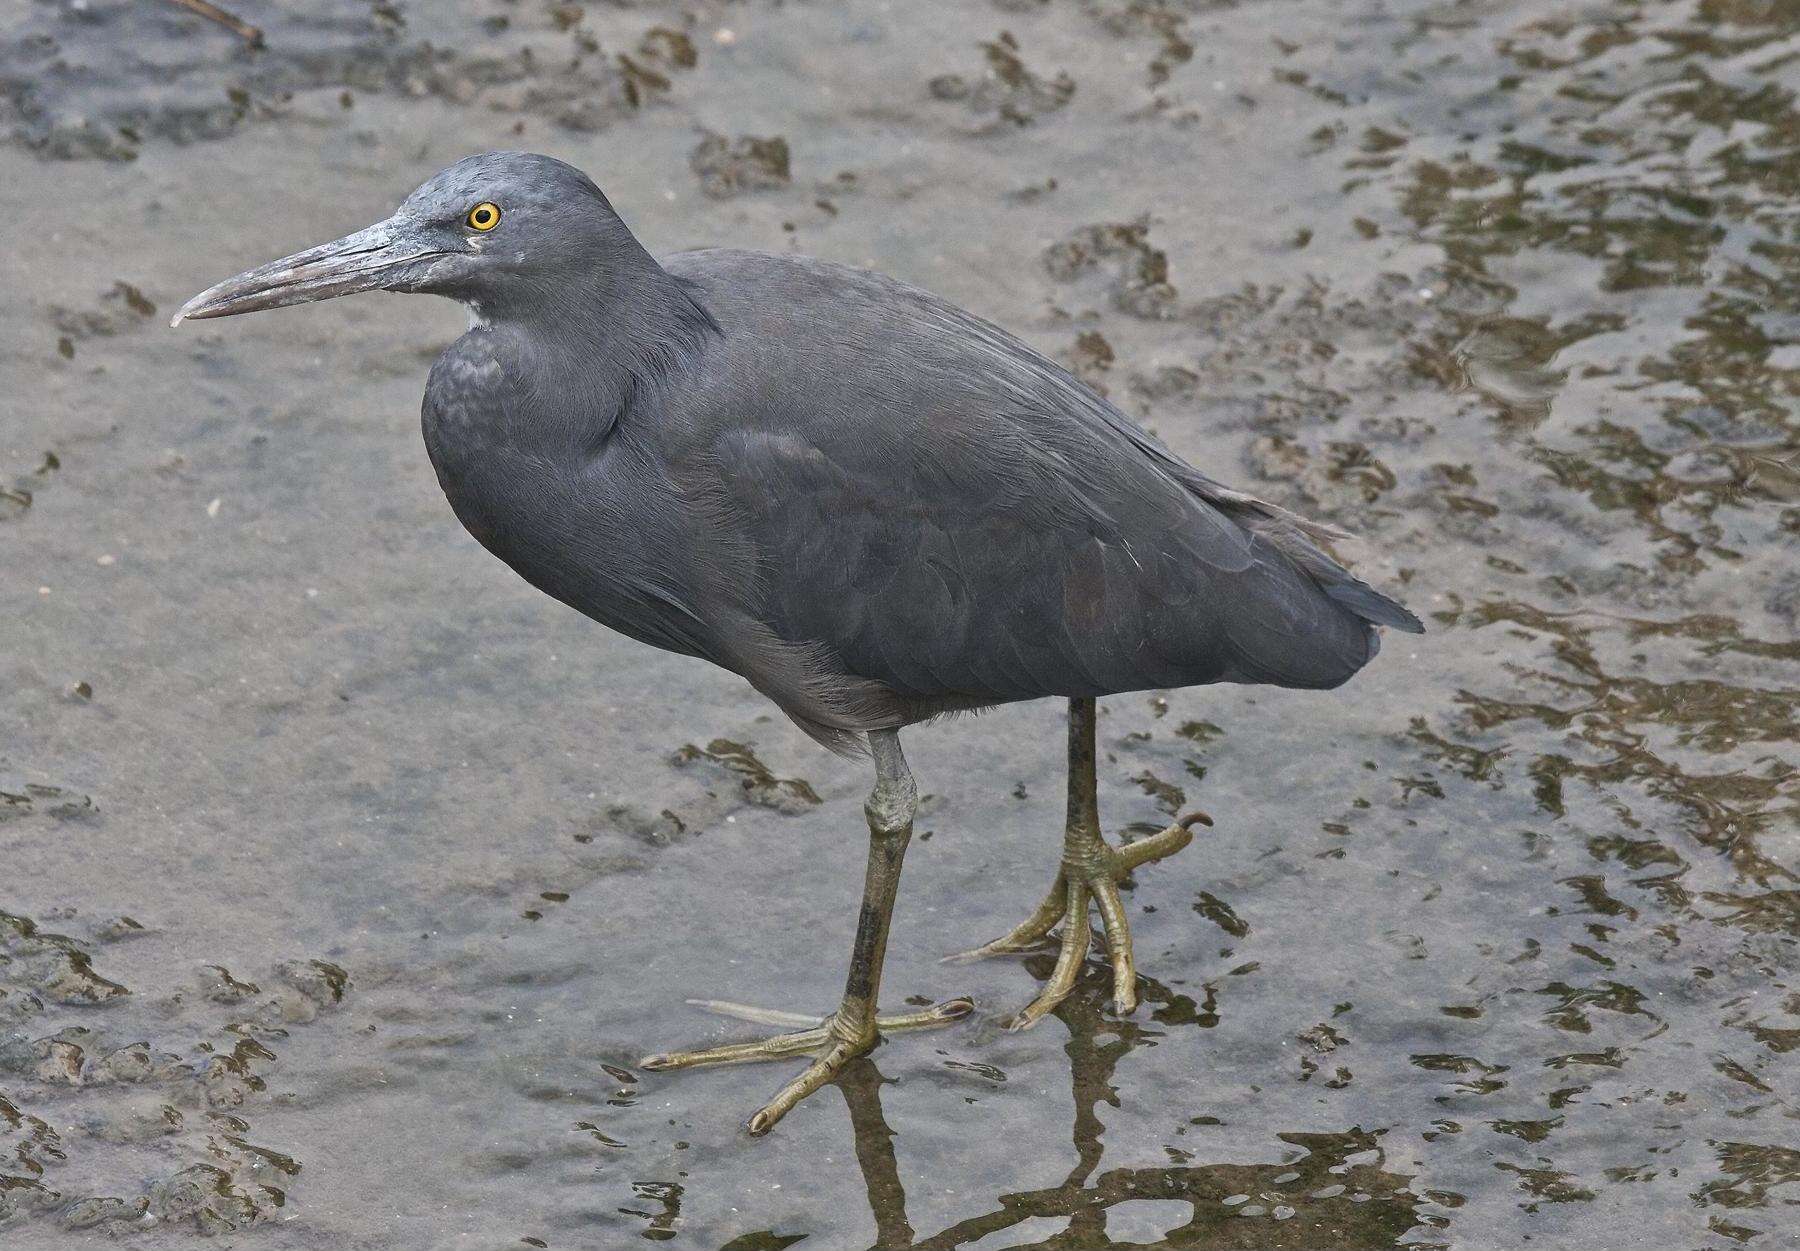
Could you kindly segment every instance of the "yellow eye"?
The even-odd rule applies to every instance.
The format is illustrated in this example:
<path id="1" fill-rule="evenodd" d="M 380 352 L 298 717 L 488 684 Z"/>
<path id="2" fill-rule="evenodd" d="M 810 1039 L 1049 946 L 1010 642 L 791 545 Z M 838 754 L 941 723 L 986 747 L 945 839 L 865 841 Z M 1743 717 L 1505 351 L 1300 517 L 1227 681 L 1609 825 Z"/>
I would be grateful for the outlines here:
<path id="1" fill-rule="evenodd" d="M 483 202 L 471 209 L 466 217 L 466 224 L 473 229 L 485 232 L 493 229 L 500 222 L 501 210 L 497 205 L 491 202 Z"/>

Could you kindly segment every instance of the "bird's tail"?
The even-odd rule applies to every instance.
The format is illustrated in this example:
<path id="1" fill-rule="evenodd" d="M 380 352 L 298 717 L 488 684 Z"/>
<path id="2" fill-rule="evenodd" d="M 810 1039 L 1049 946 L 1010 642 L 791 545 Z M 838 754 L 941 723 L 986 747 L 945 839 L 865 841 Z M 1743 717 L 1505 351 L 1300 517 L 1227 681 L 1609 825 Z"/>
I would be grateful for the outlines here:
<path id="1" fill-rule="evenodd" d="M 1424 633 L 1424 623 L 1403 605 L 1354 576 L 1324 549 L 1332 541 L 1354 537 L 1342 529 L 1310 520 L 1268 501 L 1209 482 L 1208 498 L 1240 524 L 1268 540 L 1335 603 L 1362 621 L 1411 633 Z"/>

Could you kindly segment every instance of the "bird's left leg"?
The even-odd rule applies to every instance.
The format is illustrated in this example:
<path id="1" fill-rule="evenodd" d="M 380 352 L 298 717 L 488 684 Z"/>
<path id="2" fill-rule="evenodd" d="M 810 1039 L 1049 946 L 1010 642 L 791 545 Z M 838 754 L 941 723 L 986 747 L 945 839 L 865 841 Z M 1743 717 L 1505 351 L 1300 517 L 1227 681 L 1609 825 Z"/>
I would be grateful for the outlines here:
<path id="1" fill-rule="evenodd" d="M 1073 989 L 1090 944 L 1091 926 L 1087 909 L 1091 900 L 1099 911 L 1113 970 L 1115 1010 L 1129 1014 L 1137 1004 L 1136 973 L 1129 927 L 1117 885 L 1138 866 L 1177 853 L 1192 840 L 1191 825 L 1212 823 L 1204 813 L 1190 813 L 1154 836 L 1114 849 L 1101 836 L 1097 804 L 1095 699 L 1077 697 L 1069 700 L 1068 800 L 1063 854 L 1059 874 L 1048 893 L 1031 916 L 1004 936 L 950 960 L 967 960 L 1031 950 L 1062 923 L 1058 960 L 1049 979 L 1036 999 L 1011 1020 L 1011 1029 L 1027 1029 L 1062 1002 Z"/>
<path id="2" fill-rule="evenodd" d="M 802 1099 L 831 1081 L 848 1062 L 873 1050 L 883 1032 L 943 1025 L 969 1014 L 973 1005 L 968 999 L 954 999 L 917 1012 L 878 1017 L 877 996 L 904 853 L 912 835 L 912 823 L 917 804 L 917 788 L 904 759 L 896 730 L 877 730 L 869 735 L 878 781 L 865 806 L 871 839 L 862 905 L 844 997 L 837 1011 L 812 1027 L 758 1041 L 689 1052 L 651 1056 L 640 1062 L 645 1069 L 660 1070 L 743 1062 L 814 1052 L 814 1061 L 747 1122 L 752 1135 L 763 1135 Z M 732 1005 L 713 1005 L 735 1015 L 800 1024 L 805 1018 L 734 1010 Z"/>

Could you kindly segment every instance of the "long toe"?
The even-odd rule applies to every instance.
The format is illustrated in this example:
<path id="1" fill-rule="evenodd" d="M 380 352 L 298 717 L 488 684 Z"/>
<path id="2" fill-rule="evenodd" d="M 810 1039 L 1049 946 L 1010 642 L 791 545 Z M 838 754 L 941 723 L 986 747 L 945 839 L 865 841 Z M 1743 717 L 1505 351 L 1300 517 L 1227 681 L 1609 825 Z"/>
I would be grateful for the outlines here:
<path id="1" fill-rule="evenodd" d="M 1028 1029 L 1056 1008 L 1073 990 L 1090 944 L 1091 933 L 1087 907 L 1088 889 L 1080 880 L 1069 879 L 1066 885 L 1067 902 L 1058 958 L 1055 968 L 1039 995 L 1013 1018 L 1007 1028 L 1017 1031 Z"/>
<path id="2" fill-rule="evenodd" d="M 788 1083 L 766 1104 L 748 1119 L 745 1127 L 752 1136 L 759 1137 L 767 1133 L 803 1099 L 831 1082 L 847 1063 L 873 1050 L 878 1040 L 873 1033 L 863 1040 L 836 1040 L 815 1058 L 809 1066 Z"/>
<path id="3" fill-rule="evenodd" d="M 1121 876 L 1146 863 L 1165 858 L 1183 849 L 1193 840 L 1193 825 L 1213 826 L 1213 821 L 1207 813 L 1195 811 L 1182 816 L 1173 824 L 1156 834 L 1117 849 L 1112 856 L 1115 877 Z"/>
<path id="4" fill-rule="evenodd" d="M 981 946 L 943 958 L 943 963 L 962 963 L 1032 950 L 1038 946 L 1064 917 L 1067 905 L 1066 879 L 1060 874 L 1051 889 L 1028 918 L 1006 934 Z"/>
<path id="5" fill-rule="evenodd" d="M 807 1029 L 824 1024 L 830 1018 L 727 1001 L 690 999 L 687 1004 L 711 1013 L 753 1023 L 790 1029 Z"/>
<path id="6" fill-rule="evenodd" d="M 883 1036 L 900 1032 L 935 1028 L 950 1024 L 971 1014 L 976 1006 L 970 996 L 959 996 L 913 1012 L 878 1015 L 877 1030 Z"/>
<path id="7" fill-rule="evenodd" d="M 765 1039 L 708 1048 L 651 1055 L 640 1060 L 639 1067 L 652 1071 L 661 1071 L 762 1061 L 809 1053 L 826 1045 L 830 1039 L 828 1026 L 822 1025 L 809 1029 L 774 1035 Z"/>
<path id="8" fill-rule="evenodd" d="M 1104 936 L 1113 972 L 1115 1009 L 1121 1016 L 1131 1013 L 1137 1005 L 1136 976 L 1130 928 L 1117 887 L 1110 877 L 1099 877 L 1089 885 L 1102 918 Z"/>
<path id="9" fill-rule="evenodd" d="M 690 1000 L 690 1004 L 718 1014 L 762 1024 L 807 1026 L 761 1039 L 700 1049 L 654 1054 L 639 1060 L 638 1067 L 651 1071 L 665 1071 L 773 1060 L 804 1054 L 822 1053 L 838 1040 L 833 1031 L 831 1017 L 821 1018 L 722 1001 Z M 968 1016 L 974 1009 L 973 999 L 962 995 L 915 1011 L 880 1015 L 875 1020 L 876 1035 L 940 1028 Z"/>

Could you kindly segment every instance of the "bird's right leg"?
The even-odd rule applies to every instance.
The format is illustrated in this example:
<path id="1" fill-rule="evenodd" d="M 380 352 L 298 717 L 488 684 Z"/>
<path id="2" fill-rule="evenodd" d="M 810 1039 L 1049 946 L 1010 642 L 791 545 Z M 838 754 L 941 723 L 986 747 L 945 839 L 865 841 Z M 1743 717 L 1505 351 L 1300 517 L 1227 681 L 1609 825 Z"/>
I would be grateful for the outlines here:
<path id="1" fill-rule="evenodd" d="M 917 802 L 917 791 L 894 730 L 875 730 L 868 736 L 878 779 L 865 807 L 870 837 L 864 895 L 843 999 L 837 1011 L 823 1020 L 741 1009 L 733 1005 L 707 1005 L 715 1009 L 767 1023 L 811 1026 L 764 1040 L 647 1057 L 639 1065 L 649 1070 L 664 1070 L 762 1060 L 805 1054 L 814 1055 L 811 1064 L 777 1093 L 746 1125 L 753 1136 L 765 1133 L 802 1099 L 833 1080 L 847 1063 L 872 1051 L 884 1033 L 946 1025 L 968 1014 L 974 1006 L 968 998 L 953 999 L 916 1012 L 878 1016 L 876 1006 L 890 923 Z"/>
<path id="2" fill-rule="evenodd" d="M 1062 863 L 1051 889 L 1029 918 L 1000 938 L 950 959 L 969 960 L 1032 950 L 1062 922 L 1059 956 L 1055 968 L 1040 994 L 1010 1022 L 1010 1029 L 1027 1029 L 1062 1002 L 1073 989 L 1090 944 L 1089 901 L 1099 908 L 1113 971 L 1115 1007 L 1122 1014 L 1132 1012 L 1137 1002 L 1135 965 L 1128 923 L 1117 885 L 1138 866 L 1177 853 L 1192 840 L 1191 825 L 1212 823 L 1204 813 L 1187 814 L 1162 832 L 1116 849 L 1106 843 L 1100 832 L 1097 803 L 1095 701 L 1089 696 L 1069 699 L 1068 803 Z"/>

